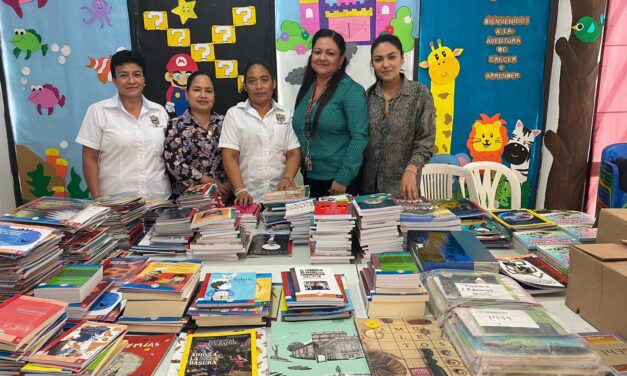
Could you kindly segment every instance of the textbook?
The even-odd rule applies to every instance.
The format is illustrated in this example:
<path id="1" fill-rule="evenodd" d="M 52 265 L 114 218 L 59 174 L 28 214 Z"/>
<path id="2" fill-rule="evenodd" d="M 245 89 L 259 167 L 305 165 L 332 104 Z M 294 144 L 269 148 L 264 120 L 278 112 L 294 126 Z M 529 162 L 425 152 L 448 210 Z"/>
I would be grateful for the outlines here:
<path id="1" fill-rule="evenodd" d="M 528 230 L 550 228 L 555 227 L 555 223 L 538 214 L 532 210 L 526 209 L 512 209 L 510 210 L 494 210 L 490 211 L 490 215 L 498 222 L 511 230 Z"/>
<path id="2" fill-rule="evenodd" d="M 58 230 L 50 227 L 4 222 L 0 222 L 0 256 L 18 257 L 22 257 L 29 253 L 41 245 L 54 238 L 59 232 Z"/>
<path id="3" fill-rule="evenodd" d="M 144 265 L 148 260 L 148 258 L 141 257 L 143 258 L 108 258 L 103 264 L 103 279 L 112 281 L 117 286 L 119 286 L 135 275 Z"/>
<path id="4" fill-rule="evenodd" d="M 64 301 L 70 303 L 81 303 L 91 292 L 102 279 L 102 265 L 79 264 L 66 266 L 61 272 L 48 281 L 40 284 L 35 289 L 33 294 L 37 297 L 55 299 Z"/>
<path id="5" fill-rule="evenodd" d="M 122 285 L 121 291 L 127 299 L 148 300 L 154 297 L 166 300 L 180 300 L 187 290 L 194 288 L 198 278 L 202 262 L 194 260 L 178 261 L 150 261 L 140 270 L 138 274 Z"/>
<path id="6" fill-rule="evenodd" d="M 257 274 L 253 272 L 245 273 L 206 273 L 198 300 L 194 303 L 198 306 L 212 308 L 237 306 L 242 307 L 249 307 L 255 305 L 256 280 Z"/>
<path id="7" fill-rule="evenodd" d="M 160 335 L 153 335 L 125 336 L 124 338 L 128 343 L 121 354 L 113 360 L 104 372 L 105 375 L 116 376 L 153 376 L 161 364 L 175 342 L 176 334 L 162 334 Z"/>

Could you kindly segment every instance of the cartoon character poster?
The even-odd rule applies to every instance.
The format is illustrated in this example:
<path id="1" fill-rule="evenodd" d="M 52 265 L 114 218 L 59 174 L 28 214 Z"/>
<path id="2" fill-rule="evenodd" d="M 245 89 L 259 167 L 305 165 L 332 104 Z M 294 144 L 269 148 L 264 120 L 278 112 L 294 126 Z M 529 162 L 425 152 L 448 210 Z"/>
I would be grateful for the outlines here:
<path id="1" fill-rule="evenodd" d="M 248 0 L 214 1 L 160 0 L 129 0 L 128 5 L 133 47 L 139 51 L 151 64 L 146 76 L 149 84 L 144 92 L 147 98 L 163 105 L 171 116 L 180 116 L 187 108 L 185 89 L 189 75 L 198 70 L 209 73 L 214 79 L 216 98 L 214 111 L 223 114 L 241 100 L 240 92 L 242 87 L 245 66 L 252 60 L 262 60 L 275 67 L 275 55 L 273 45 L 274 1 Z"/>
<path id="2" fill-rule="evenodd" d="M 399 37 L 402 43 L 405 56 L 404 72 L 409 79 L 414 79 L 413 68 L 415 39 L 418 34 L 418 0 L 362 0 L 358 1 L 336 0 L 285 0 L 276 3 L 276 31 L 275 40 L 277 60 L 279 98 L 282 104 L 293 109 L 295 99 L 303 77 L 307 60 L 311 53 L 312 38 L 316 31 L 322 28 L 332 29 L 342 34 L 347 44 L 346 56 L 350 60 L 346 72 L 366 89 L 376 81 L 370 65 L 370 47 L 375 38 L 382 33 L 390 33 Z"/>
<path id="3" fill-rule="evenodd" d="M 418 80 L 431 89 L 436 109 L 436 155 L 431 162 L 464 164 L 479 161 L 491 161 L 504 164 L 512 170 L 521 183 L 523 207 L 533 207 L 536 193 L 541 137 L 545 114 L 545 63 L 553 0 L 486 0 L 471 2 L 463 0 L 444 0 L 440 1 L 422 1 L 420 5 L 420 43 L 418 57 Z M 500 207 L 510 207 L 510 187 L 502 180 L 497 191 L 497 198 Z"/>
<path id="4" fill-rule="evenodd" d="M 8 102 L 9 123 L 15 146 L 19 182 L 22 199 L 27 202 L 43 195 L 84 198 L 88 197 L 87 188 L 82 176 L 81 146 L 74 142 L 87 108 L 90 104 L 112 96 L 116 90 L 110 82 L 110 66 L 109 57 L 119 48 L 130 48 L 128 15 L 125 3 L 100 0 L 57 1 L 35 0 L 3 0 L 0 4 L 0 27 L 3 76 L 6 86 L 5 98 Z"/>

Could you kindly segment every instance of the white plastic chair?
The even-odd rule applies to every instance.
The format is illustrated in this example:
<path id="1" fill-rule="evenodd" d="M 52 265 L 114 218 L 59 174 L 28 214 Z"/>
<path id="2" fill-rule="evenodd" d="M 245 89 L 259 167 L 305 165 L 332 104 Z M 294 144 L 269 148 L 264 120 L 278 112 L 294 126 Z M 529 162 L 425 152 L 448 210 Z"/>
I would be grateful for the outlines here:
<path id="1" fill-rule="evenodd" d="M 470 171 L 474 180 L 478 193 L 478 204 L 485 209 L 490 210 L 497 209 L 496 204 L 496 194 L 499 182 L 503 176 L 507 179 L 511 187 L 511 209 L 517 209 L 521 208 L 521 184 L 511 169 L 504 165 L 496 162 L 485 161 L 473 162 L 465 165 L 464 168 Z"/>
<path id="2" fill-rule="evenodd" d="M 422 168 L 420 184 L 420 194 L 430 200 L 441 200 L 453 198 L 453 190 L 455 183 L 458 183 L 463 198 L 466 197 L 466 188 L 468 188 L 469 199 L 478 203 L 478 193 L 472 175 L 469 170 L 464 169 L 463 167 L 445 164 L 428 163 Z"/>

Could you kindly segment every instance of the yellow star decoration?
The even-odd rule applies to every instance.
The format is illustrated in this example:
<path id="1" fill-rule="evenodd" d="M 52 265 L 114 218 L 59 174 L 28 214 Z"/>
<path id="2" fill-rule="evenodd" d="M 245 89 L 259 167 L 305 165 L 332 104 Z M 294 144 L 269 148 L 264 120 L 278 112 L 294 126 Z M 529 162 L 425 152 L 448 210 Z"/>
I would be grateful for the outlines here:
<path id="1" fill-rule="evenodd" d="M 190 18 L 197 19 L 197 16 L 194 10 L 195 5 L 197 1 L 190 1 L 188 2 L 184 0 L 178 0 L 178 5 L 176 8 L 172 9 L 172 13 L 179 16 L 182 24 L 185 24 Z"/>

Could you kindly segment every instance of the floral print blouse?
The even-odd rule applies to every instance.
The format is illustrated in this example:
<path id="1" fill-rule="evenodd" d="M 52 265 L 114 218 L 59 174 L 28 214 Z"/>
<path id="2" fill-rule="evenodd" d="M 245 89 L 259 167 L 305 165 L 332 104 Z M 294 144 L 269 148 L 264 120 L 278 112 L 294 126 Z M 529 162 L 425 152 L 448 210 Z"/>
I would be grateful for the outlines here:
<path id="1" fill-rule="evenodd" d="M 199 184 L 201 177 L 205 175 L 222 182 L 225 178 L 220 151 L 218 147 L 224 115 L 212 114 L 207 131 L 198 124 L 188 109 L 184 114 L 169 121 L 164 144 L 164 157 L 173 195 L 178 196 L 190 186 Z"/>

